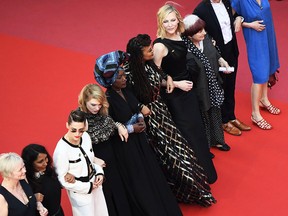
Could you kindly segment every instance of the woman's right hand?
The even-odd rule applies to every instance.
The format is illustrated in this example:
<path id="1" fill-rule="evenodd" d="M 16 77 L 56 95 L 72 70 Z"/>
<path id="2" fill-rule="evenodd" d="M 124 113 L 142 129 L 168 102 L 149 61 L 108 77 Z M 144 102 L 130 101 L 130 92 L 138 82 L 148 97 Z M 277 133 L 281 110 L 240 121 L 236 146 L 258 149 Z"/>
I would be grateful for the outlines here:
<path id="1" fill-rule="evenodd" d="M 94 189 L 100 187 L 98 186 L 102 185 L 104 178 L 104 176 L 102 175 L 98 175 L 94 178 L 96 179 L 94 180 L 92 188 Z"/>
<path id="2" fill-rule="evenodd" d="M 188 80 L 183 80 L 179 81 L 174 81 L 174 83 L 175 87 L 176 87 L 182 90 L 188 92 L 186 91 L 190 91 L 193 87 L 193 82 Z"/>

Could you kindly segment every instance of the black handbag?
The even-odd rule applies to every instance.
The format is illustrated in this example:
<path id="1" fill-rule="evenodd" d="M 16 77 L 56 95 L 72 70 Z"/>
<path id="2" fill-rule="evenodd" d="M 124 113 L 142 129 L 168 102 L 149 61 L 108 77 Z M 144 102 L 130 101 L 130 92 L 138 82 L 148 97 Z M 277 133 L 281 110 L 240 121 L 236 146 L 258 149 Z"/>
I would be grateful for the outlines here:
<path id="1" fill-rule="evenodd" d="M 267 84 L 270 89 L 275 85 L 278 80 L 278 76 L 277 73 L 281 72 L 278 70 L 277 69 L 275 73 L 270 75 L 269 78 L 268 83 Z"/>

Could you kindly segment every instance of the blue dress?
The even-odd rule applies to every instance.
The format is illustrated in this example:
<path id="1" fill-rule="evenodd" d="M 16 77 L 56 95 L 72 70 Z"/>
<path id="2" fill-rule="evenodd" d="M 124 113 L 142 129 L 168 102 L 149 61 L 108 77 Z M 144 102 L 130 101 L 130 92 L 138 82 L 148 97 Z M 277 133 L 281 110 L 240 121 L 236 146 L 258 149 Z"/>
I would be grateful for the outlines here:
<path id="1" fill-rule="evenodd" d="M 261 84 L 268 82 L 269 75 L 273 74 L 279 67 L 279 61 L 275 34 L 274 27 L 270 5 L 268 0 L 261 0 L 260 6 L 256 0 L 232 0 L 232 6 L 235 11 L 240 15 L 244 17 L 244 22 L 252 22 L 258 20 L 263 20 L 263 24 L 265 25 L 265 30 L 258 32 L 251 28 L 243 28 L 243 32 L 246 43 L 247 50 L 248 60 L 254 83 Z"/>

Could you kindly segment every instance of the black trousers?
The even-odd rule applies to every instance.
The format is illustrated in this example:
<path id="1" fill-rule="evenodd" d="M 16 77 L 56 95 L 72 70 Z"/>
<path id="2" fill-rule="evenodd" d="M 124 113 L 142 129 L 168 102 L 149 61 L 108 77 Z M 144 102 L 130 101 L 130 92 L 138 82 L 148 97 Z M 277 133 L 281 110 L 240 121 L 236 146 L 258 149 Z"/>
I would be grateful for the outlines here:
<path id="1" fill-rule="evenodd" d="M 223 50 L 221 50 L 221 56 L 228 62 L 229 66 L 234 67 L 234 72 L 233 72 L 229 74 L 220 73 L 221 76 L 223 80 L 223 84 L 222 86 L 224 90 L 224 96 L 225 98 L 223 103 L 221 107 L 222 121 L 222 123 L 227 123 L 228 121 L 236 119 L 235 112 L 235 92 L 236 78 L 238 66 L 238 56 L 234 51 L 232 41 L 231 41 L 225 45 Z"/>

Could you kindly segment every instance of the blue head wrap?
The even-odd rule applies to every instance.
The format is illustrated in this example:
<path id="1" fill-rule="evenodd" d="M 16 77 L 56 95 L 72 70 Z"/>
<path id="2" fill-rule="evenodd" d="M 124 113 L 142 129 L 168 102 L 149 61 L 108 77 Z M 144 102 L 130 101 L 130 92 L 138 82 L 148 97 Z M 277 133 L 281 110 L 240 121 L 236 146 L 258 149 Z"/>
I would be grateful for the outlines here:
<path id="1" fill-rule="evenodd" d="M 111 86 L 115 81 L 118 75 L 119 71 L 124 69 L 120 66 L 127 61 L 129 57 L 128 55 L 129 54 L 122 51 L 117 50 L 103 55 L 96 59 L 96 62 L 94 70 L 94 76 L 97 82 L 102 86 L 106 88 Z"/>

